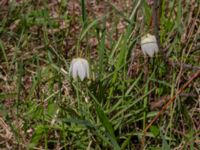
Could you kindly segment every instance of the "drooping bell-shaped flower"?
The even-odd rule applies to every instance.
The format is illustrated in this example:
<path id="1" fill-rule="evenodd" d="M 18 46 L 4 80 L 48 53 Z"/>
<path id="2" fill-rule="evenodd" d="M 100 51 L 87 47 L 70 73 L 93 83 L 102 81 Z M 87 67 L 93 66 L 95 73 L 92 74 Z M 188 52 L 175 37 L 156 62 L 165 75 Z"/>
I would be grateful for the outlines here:
<path id="1" fill-rule="evenodd" d="M 150 34 L 147 34 L 141 38 L 141 48 L 144 54 L 146 54 L 151 57 L 155 56 L 154 55 L 154 53 L 157 53 L 159 48 L 158 47 L 157 41 L 155 36 Z"/>
<path id="2" fill-rule="evenodd" d="M 74 59 L 73 59 L 70 65 L 69 73 L 71 74 L 74 79 L 77 79 L 78 76 L 81 80 L 82 82 L 86 77 L 89 78 L 89 64 L 87 60 L 82 58 L 76 58 Z"/>

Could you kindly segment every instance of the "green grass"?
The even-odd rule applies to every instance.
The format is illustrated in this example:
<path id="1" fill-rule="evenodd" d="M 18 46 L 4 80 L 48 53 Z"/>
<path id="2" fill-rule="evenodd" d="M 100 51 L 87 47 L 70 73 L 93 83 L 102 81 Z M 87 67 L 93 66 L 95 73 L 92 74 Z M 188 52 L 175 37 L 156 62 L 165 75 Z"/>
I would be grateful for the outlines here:
<path id="1" fill-rule="evenodd" d="M 0 134 L 0 148 L 23 149 L 92 149 L 131 149 L 140 149 L 144 129 L 160 110 L 167 99 L 162 97 L 172 97 L 197 70 L 189 66 L 199 67 L 199 59 L 200 53 L 198 49 L 199 43 L 199 25 L 200 7 L 195 7 L 188 1 L 163 1 L 161 9 L 160 22 L 160 40 L 168 60 L 166 65 L 160 52 L 153 58 L 144 57 L 140 47 L 140 37 L 147 33 L 153 33 L 150 24 L 152 13 L 151 8 L 146 2 L 125 0 L 131 4 L 127 6 L 110 1 L 97 1 L 91 7 L 87 0 L 75 1 L 61 1 L 55 4 L 47 1 L 33 2 L 28 0 L 18 3 L 13 1 L 0 8 L 0 118 L 1 129 Z M 157 149 L 199 149 L 199 134 L 200 128 L 198 122 L 200 114 L 199 107 L 200 82 L 199 77 L 180 95 L 154 124 L 146 134 L 144 149 L 152 150 Z M 90 78 L 83 81 L 74 81 L 68 72 L 71 60 L 77 57 L 86 58 L 90 64 Z M 152 105 L 159 101 L 163 101 L 161 105 L 153 109 Z M 123 30 L 117 29 L 120 21 L 125 25 Z M 98 40 L 97 45 L 89 42 L 92 38 Z M 103 6 L 107 7 L 99 10 L 95 6 Z M 128 73 L 129 67 L 132 67 L 132 73 Z M 199 2 L 195 1 L 196 6 L 200 6 Z"/>

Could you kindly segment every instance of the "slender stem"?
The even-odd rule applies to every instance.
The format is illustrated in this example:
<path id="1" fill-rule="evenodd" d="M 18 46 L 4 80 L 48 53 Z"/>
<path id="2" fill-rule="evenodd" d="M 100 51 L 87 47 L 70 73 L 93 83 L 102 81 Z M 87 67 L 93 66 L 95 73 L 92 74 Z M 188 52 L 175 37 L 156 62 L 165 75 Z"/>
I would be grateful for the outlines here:
<path id="1" fill-rule="evenodd" d="M 153 11 L 152 9 L 153 13 L 153 23 L 154 33 L 156 37 L 157 42 L 159 49 L 161 52 L 163 58 L 166 63 L 167 60 L 165 56 L 164 51 L 162 48 L 162 46 L 160 41 L 159 26 L 159 16 L 158 14 L 159 10 L 158 12 L 160 5 L 161 3 L 162 5 L 162 0 L 154 0 L 153 7 Z"/>

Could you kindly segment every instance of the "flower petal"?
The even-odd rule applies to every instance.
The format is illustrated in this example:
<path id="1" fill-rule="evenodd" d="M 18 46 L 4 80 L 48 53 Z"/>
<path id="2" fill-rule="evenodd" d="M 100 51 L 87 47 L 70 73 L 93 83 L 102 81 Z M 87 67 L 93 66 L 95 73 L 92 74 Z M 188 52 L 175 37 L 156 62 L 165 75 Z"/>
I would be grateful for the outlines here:
<path id="1" fill-rule="evenodd" d="M 75 64 L 78 66 L 77 72 L 78 70 L 78 75 L 80 78 L 82 82 L 86 76 L 86 71 L 82 62 L 83 61 L 79 61 Z"/>
<path id="2" fill-rule="evenodd" d="M 156 43 L 149 43 L 141 45 L 143 53 L 147 54 L 148 56 L 153 57 L 154 53 L 158 51 L 158 47 Z"/>
<path id="3" fill-rule="evenodd" d="M 75 68 L 75 64 L 77 60 L 75 59 L 74 58 L 71 62 L 69 70 L 69 74 L 72 75 L 72 76 L 75 80 L 77 77 L 77 72 Z"/>
<path id="4" fill-rule="evenodd" d="M 75 80 L 77 77 L 78 75 L 79 77 L 82 81 L 83 81 L 85 77 L 88 77 L 89 79 L 89 65 L 87 60 L 82 58 L 75 58 L 77 59 L 73 59 L 70 65 L 69 72 Z"/>
<path id="5" fill-rule="evenodd" d="M 158 52 L 158 47 L 157 43 L 156 38 L 154 35 L 148 34 L 144 36 L 141 38 L 141 48 L 144 54 L 146 54 L 151 57 L 153 57 L 154 53 Z"/>
<path id="6" fill-rule="evenodd" d="M 72 71 L 72 77 L 75 79 L 77 79 L 78 69 L 76 64 L 77 63 L 73 64 Z"/>
<path id="7" fill-rule="evenodd" d="M 82 58 L 82 63 L 84 67 L 86 74 L 87 78 L 89 78 L 89 64 L 87 60 L 83 59 Z"/>

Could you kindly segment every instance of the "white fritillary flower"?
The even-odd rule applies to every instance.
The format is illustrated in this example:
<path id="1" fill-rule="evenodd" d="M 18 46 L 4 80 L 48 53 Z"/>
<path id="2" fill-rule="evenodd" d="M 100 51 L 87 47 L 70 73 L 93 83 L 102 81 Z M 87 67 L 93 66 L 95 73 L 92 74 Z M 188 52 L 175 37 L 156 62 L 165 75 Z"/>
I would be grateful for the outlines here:
<path id="1" fill-rule="evenodd" d="M 147 34 L 141 38 L 141 48 L 144 54 L 146 54 L 151 57 L 155 56 L 154 55 L 154 53 L 157 53 L 159 48 L 158 47 L 157 41 L 155 36 L 150 34 Z"/>
<path id="2" fill-rule="evenodd" d="M 78 76 L 81 80 L 82 82 L 86 77 L 89 78 L 89 64 L 87 60 L 82 58 L 76 58 L 72 60 L 70 67 L 69 72 L 75 80 L 76 79 L 77 79 Z"/>

